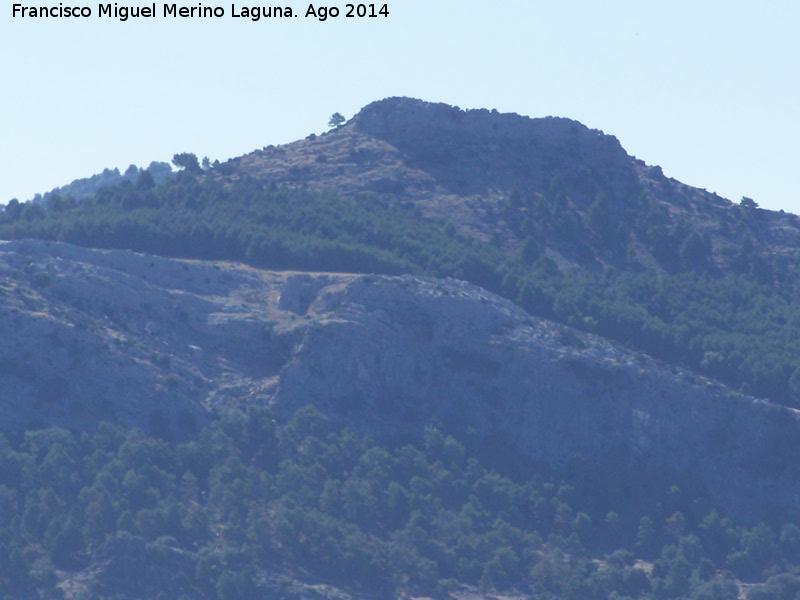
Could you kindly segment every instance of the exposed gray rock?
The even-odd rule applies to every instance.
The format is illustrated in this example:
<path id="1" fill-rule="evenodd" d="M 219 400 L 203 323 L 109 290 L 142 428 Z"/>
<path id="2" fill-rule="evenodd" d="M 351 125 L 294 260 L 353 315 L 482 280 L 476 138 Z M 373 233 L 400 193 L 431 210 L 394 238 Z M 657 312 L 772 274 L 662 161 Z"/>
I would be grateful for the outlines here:
<path id="1" fill-rule="evenodd" d="M 800 471 L 790 458 L 800 447 L 800 424 L 796 411 L 734 393 L 710 380 L 668 369 L 645 356 L 622 349 L 605 340 L 529 316 L 514 305 L 464 282 L 366 276 L 339 286 L 325 287 L 309 309 L 312 322 L 290 362 L 282 369 L 275 407 L 286 415 L 303 403 L 312 403 L 343 424 L 355 425 L 378 438 L 419 435 L 422 427 L 434 417 L 455 430 L 473 429 L 482 440 L 559 468 L 575 461 L 605 469 L 612 467 L 648 472 L 665 468 L 707 486 L 713 499 L 736 513 L 756 515 L 771 505 L 796 506 Z"/>
<path id="2" fill-rule="evenodd" d="M 220 407 L 268 396 L 294 343 L 291 333 L 284 334 L 279 322 L 291 323 L 297 315 L 276 309 L 285 275 L 260 272 L 235 265 L 169 260 L 127 252 L 86 250 L 63 244 L 27 241 L 0 244 L 0 325 L 6 333 L 0 347 L 0 429 L 7 431 L 51 425 L 87 430 L 103 419 L 167 435 L 187 436 L 199 430 L 212 412 Z"/>
<path id="3" fill-rule="evenodd" d="M 127 252 L 92 251 L 56 243 L 18 242 L 0 244 L 0 322 L 7 333 L 0 345 L 0 427 L 6 431 L 52 424 L 87 430 L 103 419 L 177 436 L 192 435 L 220 407 L 252 403 L 269 404 L 282 420 L 307 403 L 316 405 L 334 421 L 383 440 L 419 436 L 433 417 L 455 431 L 472 430 L 484 446 L 517 453 L 555 467 L 579 464 L 624 473 L 669 470 L 706 485 L 713 500 L 733 512 L 756 518 L 771 506 L 796 507 L 800 486 L 800 470 L 793 459 L 800 448 L 798 412 L 733 392 L 712 381 L 666 367 L 645 356 L 525 313 L 512 303 L 462 281 L 389 276 L 273 273 L 230 264 L 161 259 Z"/>

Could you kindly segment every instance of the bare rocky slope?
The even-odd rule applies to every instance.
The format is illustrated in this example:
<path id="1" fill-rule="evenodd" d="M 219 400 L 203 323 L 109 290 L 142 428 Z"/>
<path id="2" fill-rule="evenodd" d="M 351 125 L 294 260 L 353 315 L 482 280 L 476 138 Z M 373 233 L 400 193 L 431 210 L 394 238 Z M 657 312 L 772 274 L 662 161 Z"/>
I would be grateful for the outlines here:
<path id="1" fill-rule="evenodd" d="M 486 444 L 557 468 L 580 463 L 588 468 L 644 473 L 666 469 L 706 487 L 716 503 L 751 520 L 773 506 L 791 510 L 800 491 L 800 468 L 790 459 L 800 446 L 800 421 L 795 411 L 733 392 L 709 380 L 665 366 L 599 338 L 530 316 L 512 303 L 462 281 L 375 275 L 267 272 L 232 264 L 167 259 L 128 252 L 87 250 L 60 243 L 25 241 L 0 243 L 0 322 L 5 333 L 0 346 L 0 427 L 9 434 L 31 427 L 55 425 L 86 430 L 104 419 L 179 439 L 195 435 L 220 408 L 253 403 L 272 406 L 279 420 L 312 403 L 340 424 L 385 440 L 419 436 L 433 417 L 454 431 L 472 430 Z"/>

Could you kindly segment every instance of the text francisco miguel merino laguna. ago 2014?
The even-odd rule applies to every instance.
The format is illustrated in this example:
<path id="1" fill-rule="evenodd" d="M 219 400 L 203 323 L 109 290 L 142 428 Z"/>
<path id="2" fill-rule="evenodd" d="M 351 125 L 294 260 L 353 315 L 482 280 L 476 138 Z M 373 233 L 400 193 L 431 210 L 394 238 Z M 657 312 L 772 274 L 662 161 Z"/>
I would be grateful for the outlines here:
<path id="1" fill-rule="evenodd" d="M 130 6 L 120 6 L 116 3 L 98 4 L 95 12 L 91 6 L 66 6 L 62 3 L 51 6 L 31 6 L 15 3 L 12 7 L 12 17 L 19 18 L 88 18 L 93 16 L 114 18 L 125 21 L 131 18 L 154 18 L 158 16 L 168 17 L 201 18 L 242 17 L 257 21 L 262 17 L 297 17 L 302 16 L 325 20 L 329 17 L 389 17 L 388 4 L 346 4 L 341 10 L 335 6 L 316 6 L 310 3 L 305 11 L 295 11 L 292 7 L 266 6 L 238 7 L 232 3 L 229 14 L 222 6 L 203 6 L 200 2 L 195 6 L 183 6 L 173 3 L 165 3 L 161 5 L 161 11 L 157 11 L 157 4 Z"/>

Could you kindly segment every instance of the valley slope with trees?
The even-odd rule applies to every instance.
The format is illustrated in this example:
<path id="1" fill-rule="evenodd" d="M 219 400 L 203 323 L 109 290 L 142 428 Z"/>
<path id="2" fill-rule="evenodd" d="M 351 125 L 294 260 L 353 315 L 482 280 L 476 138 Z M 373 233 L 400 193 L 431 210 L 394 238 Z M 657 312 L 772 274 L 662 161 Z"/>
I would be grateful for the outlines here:
<path id="1" fill-rule="evenodd" d="M 559 465 L 489 451 L 477 432 L 434 419 L 417 425 L 417 435 L 377 440 L 322 404 L 283 415 L 252 401 L 217 406 L 179 436 L 157 428 L 129 429 L 111 420 L 91 430 L 53 427 L 7 430 L 0 440 L 0 590 L 10 598 L 314 598 L 336 593 L 356 597 L 513 595 L 542 598 L 605 598 L 792 599 L 800 594 L 800 532 L 791 509 L 764 510 L 760 515 L 727 514 L 705 486 L 678 470 L 648 471 L 621 454 L 617 469 L 593 470 L 578 458 Z M 800 218 L 763 210 L 749 197 L 736 203 L 682 184 L 627 154 L 615 138 L 563 118 L 532 119 L 392 97 L 372 104 L 328 133 L 214 164 L 186 152 L 175 156 L 178 172 L 167 176 L 159 163 L 99 182 L 68 185 L 31 202 L 10 201 L 0 215 L 0 238 L 44 240 L 99 250 L 125 250 L 179 260 L 237 262 L 258 269 L 459 279 L 511 301 L 533 316 L 559 325 L 560 344 L 582 348 L 596 335 L 707 386 L 721 386 L 734 398 L 755 397 L 783 432 L 762 465 L 790 474 L 800 442 L 792 416 L 800 403 Z M 52 288 L 51 281 L 30 271 L 30 293 L 5 284 L 2 294 L 35 313 L 38 290 Z M 446 357 L 456 367 L 488 382 L 498 368 L 465 352 Z M 0 363 L 0 375 L 37 387 L 24 361 L 6 357 Z M 123 329 L 110 306 L 107 324 L 87 325 L 87 331 Z M 613 401 L 616 393 L 598 381 L 597 401 Z M 163 396 L 182 390 L 183 375 L 174 375 Z M 632 494 L 626 473 L 642 475 Z M 140 365 L 165 352 L 135 355 Z M 714 444 L 730 443 L 723 428 Z M 178 368 L 167 357 L 158 368 Z"/>

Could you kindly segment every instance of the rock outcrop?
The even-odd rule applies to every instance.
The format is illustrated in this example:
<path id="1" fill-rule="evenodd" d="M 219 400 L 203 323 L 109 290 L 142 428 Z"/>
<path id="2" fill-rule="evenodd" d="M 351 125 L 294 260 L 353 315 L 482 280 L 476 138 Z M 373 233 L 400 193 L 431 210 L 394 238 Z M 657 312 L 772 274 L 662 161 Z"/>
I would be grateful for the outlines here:
<path id="1" fill-rule="evenodd" d="M 514 190 L 530 193 L 546 192 L 555 178 L 567 184 L 577 183 L 582 191 L 573 190 L 573 200 L 584 207 L 589 205 L 600 191 L 611 196 L 637 196 L 642 190 L 638 168 L 645 166 L 628 155 L 615 137 L 593 130 L 574 120 L 552 117 L 533 119 L 515 114 L 502 114 L 484 109 L 466 111 L 445 104 L 425 102 L 409 98 L 390 98 L 366 105 L 349 123 L 328 133 L 278 147 L 271 146 L 232 160 L 219 170 L 234 177 L 246 176 L 280 185 L 300 185 L 353 197 L 377 195 L 396 203 L 412 205 L 428 218 L 450 222 L 463 232 L 485 240 L 498 235 L 512 237 L 493 211 Z"/>
<path id="2" fill-rule="evenodd" d="M 431 174 L 439 184 L 455 193 L 489 194 L 493 188 L 525 190 L 546 190 L 554 178 L 581 178 L 585 180 L 599 177 L 610 186 L 606 191 L 618 195 L 630 193 L 638 187 L 637 164 L 625 151 L 616 138 L 567 118 L 531 118 L 484 109 L 466 110 L 440 103 L 428 103 L 408 98 L 389 98 L 365 106 L 354 118 L 350 126 L 356 131 L 386 142 L 400 151 L 408 163 Z M 592 190 L 586 189 L 583 198 L 575 198 L 581 205 L 594 201 Z"/>
<path id="3" fill-rule="evenodd" d="M 667 221 L 693 231 L 710 244 L 715 266 L 724 271 L 740 269 L 735 259 L 743 234 L 731 240 L 732 228 L 741 224 L 740 207 L 714 193 L 683 184 L 665 176 L 661 170 L 627 154 L 617 138 L 570 119 L 553 117 L 533 118 L 483 109 L 471 110 L 404 97 L 393 97 L 368 104 L 343 126 L 326 133 L 281 146 L 269 146 L 225 163 L 213 174 L 220 179 L 250 177 L 272 184 L 333 191 L 339 195 L 369 202 L 373 197 L 416 209 L 425 218 L 449 224 L 466 236 L 501 242 L 509 252 L 519 251 L 522 241 L 502 209 L 516 192 L 528 197 L 545 197 L 553 205 L 561 205 L 585 217 L 592 204 L 600 200 L 617 220 L 624 206 L 645 202 L 652 207 L 650 218 L 664 218 L 663 227 Z M 800 263 L 800 220 L 796 215 L 755 209 L 745 218 L 749 254 L 778 259 L 782 270 L 797 275 Z M 582 261 L 563 248 L 576 240 L 543 233 L 550 257 L 561 265 Z M 650 269 L 660 262 L 647 241 L 638 242 L 631 257 L 641 268 Z M 625 236 L 632 235 L 633 219 L 627 215 Z M 613 265 L 613 256 L 601 258 Z"/>
<path id="4" fill-rule="evenodd" d="M 281 335 L 268 309 L 277 303 L 285 276 L 230 265 L 171 260 L 127 252 L 84 250 L 71 245 L 30 241 L 0 244 L 0 323 L 6 333 L 0 349 L 0 428 L 9 431 L 53 424 L 76 429 L 90 428 L 103 419 L 165 435 L 187 436 L 197 432 L 217 408 L 269 394 L 294 343 Z M 297 315 L 281 312 L 289 322 Z"/>
<path id="5" fill-rule="evenodd" d="M 305 403 L 313 403 L 341 424 L 355 426 L 379 439 L 421 435 L 421 429 L 434 418 L 453 431 L 473 430 L 482 443 L 507 456 L 520 454 L 552 467 L 565 468 L 577 461 L 590 470 L 644 474 L 671 471 L 674 475 L 706 487 L 713 499 L 735 513 L 755 515 L 772 506 L 795 506 L 800 473 L 790 457 L 800 450 L 800 419 L 796 411 L 735 393 L 712 381 L 666 367 L 645 356 L 619 348 L 608 341 L 529 316 L 513 304 L 461 281 L 366 276 L 322 289 L 306 315 L 312 323 L 280 375 L 280 385 L 273 401 L 277 412 L 287 414 Z"/>
<path id="6" fill-rule="evenodd" d="M 462 281 L 390 276 L 264 272 L 234 264 L 162 259 L 123 251 L 92 251 L 52 242 L 15 242 L 0 244 L 0 322 L 6 334 L 0 344 L 0 427 L 7 432 L 48 424 L 88 430 L 104 419 L 168 436 L 191 437 L 222 407 L 254 403 L 271 405 L 280 419 L 311 403 L 337 423 L 384 440 L 418 437 L 433 418 L 454 431 L 472 431 L 483 446 L 514 453 L 559 469 L 578 462 L 590 468 L 642 473 L 665 469 L 707 487 L 712 499 L 732 512 L 756 518 L 771 506 L 795 507 L 800 488 L 800 470 L 792 458 L 800 448 L 800 422 L 796 411 L 734 393 L 714 382 L 668 367 L 604 340 L 529 315 L 512 303 Z"/>

